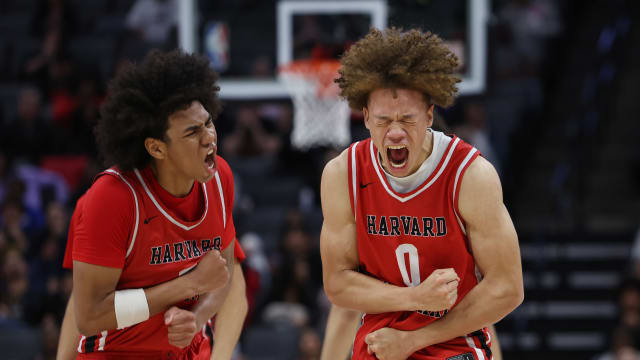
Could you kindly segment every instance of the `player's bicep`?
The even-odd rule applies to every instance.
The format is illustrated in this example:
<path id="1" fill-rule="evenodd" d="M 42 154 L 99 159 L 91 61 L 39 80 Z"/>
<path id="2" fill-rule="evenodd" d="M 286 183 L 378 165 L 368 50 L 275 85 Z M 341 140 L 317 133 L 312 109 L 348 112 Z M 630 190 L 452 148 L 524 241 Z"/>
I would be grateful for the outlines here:
<path id="1" fill-rule="evenodd" d="M 459 201 L 460 214 L 465 222 L 467 234 L 475 261 L 479 269 L 484 276 L 490 275 L 507 278 L 511 281 L 521 283 L 522 279 L 519 249 L 517 235 L 507 209 L 503 203 L 502 190 L 499 178 L 493 166 L 482 157 L 478 157 L 468 168 L 461 182 Z"/>
<path id="2" fill-rule="evenodd" d="M 321 184 L 321 191 L 322 209 L 324 218 L 320 238 L 320 243 L 325 280 L 329 280 L 332 275 L 339 271 L 356 269 L 358 264 L 355 223 L 349 199 L 346 159 L 344 153 L 337 158 L 328 163 L 323 172 Z"/>
<path id="3" fill-rule="evenodd" d="M 113 313 L 113 295 L 122 271 L 121 269 L 91 264 L 79 261 L 73 261 L 73 277 L 74 307 L 76 318 L 76 322 L 80 330 L 92 326 L 89 324 L 112 313 L 115 320 L 115 313 Z"/>

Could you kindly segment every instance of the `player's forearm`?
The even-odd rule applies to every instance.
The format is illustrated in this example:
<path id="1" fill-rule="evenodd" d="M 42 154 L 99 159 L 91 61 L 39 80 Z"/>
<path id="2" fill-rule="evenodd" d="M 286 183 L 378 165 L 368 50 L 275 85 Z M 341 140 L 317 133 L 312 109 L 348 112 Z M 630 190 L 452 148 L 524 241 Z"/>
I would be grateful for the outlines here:
<path id="1" fill-rule="evenodd" d="M 409 333 L 408 341 L 412 346 L 413 350 L 417 351 L 433 344 L 444 342 L 456 337 L 467 334 L 497 322 L 516 308 L 523 301 L 523 292 L 520 285 L 506 281 L 500 284 L 503 279 L 491 281 L 486 277 L 466 295 L 445 317 L 422 328 Z"/>
<path id="2" fill-rule="evenodd" d="M 149 316 L 150 317 L 167 310 L 170 306 L 181 301 L 195 296 L 194 289 L 179 277 L 168 282 L 144 289 L 145 294 L 148 306 Z M 115 290 L 93 307 L 93 310 L 88 310 L 83 315 L 77 313 L 78 317 L 77 324 L 81 333 L 87 336 L 99 333 L 104 330 L 114 329 L 118 328 L 115 306 Z"/>
<path id="3" fill-rule="evenodd" d="M 83 291 L 87 292 L 89 290 L 83 289 L 82 282 L 74 280 L 74 289 L 75 297 L 74 306 L 75 310 L 76 324 L 80 333 L 87 336 L 97 334 L 104 330 L 114 329 L 118 328 L 118 323 L 116 315 L 115 300 L 116 291 L 112 291 L 108 293 L 100 295 L 92 294 L 82 294 Z M 195 284 L 192 284 L 189 278 L 183 276 L 171 280 L 167 282 L 150 287 L 144 289 L 145 296 L 148 309 L 148 316 L 150 317 L 166 310 L 172 305 L 181 301 L 195 296 L 196 292 Z M 78 277 L 82 277 L 82 271 L 74 264 L 74 278 Z M 87 299 L 85 302 L 78 299 Z M 127 306 L 130 304 L 126 303 L 123 305 Z M 89 299 L 97 299 L 92 301 Z"/>
<path id="4" fill-rule="evenodd" d="M 222 306 L 216 315 L 215 328 L 215 344 L 211 358 L 211 360 L 229 360 L 239 339 L 248 310 L 248 304 L 246 296 L 246 290 L 244 278 L 240 264 L 236 263 L 230 290 Z"/>
<path id="5" fill-rule="evenodd" d="M 354 340 L 355 335 L 361 316 L 359 311 L 342 308 L 334 305 L 331 308 L 327 324 L 320 360 L 342 360 L 347 359 L 350 350 Z"/>
<path id="6" fill-rule="evenodd" d="M 325 283 L 325 291 L 332 303 L 343 308 L 352 309 L 371 314 L 410 310 L 414 308 L 415 304 L 411 304 L 411 288 L 397 286 L 385 283 L 372 277 L 350 270 L 341 270 L 331 275 Z"/>
<path id="7" fill-rule="evenodd" d="M 202 328 L 207 321 L 216 315 L 228 296 L 230 290 L 232 286 L 232 280 L 234 276 L 234 272 L 233 247 L 233 243 L 222 252 L 222 256 L 226 259 L 226 266 L 229 276 L 225 285 L 221 287 L 200 296 L 200 299 L 193 309 L 193 311 L 196 316 L 196 323 L 198 328 Z"/>
<path id="8" fill-rule="evenodd" d="M 73 292 L 69 299 L 62 322 L 58 344 L 56 359 L 59 360 L 71 360 L 76 358 L 77 354 L 77 348 L 79 336 L 79 332 L 76 326 L 73 306 Z"/>

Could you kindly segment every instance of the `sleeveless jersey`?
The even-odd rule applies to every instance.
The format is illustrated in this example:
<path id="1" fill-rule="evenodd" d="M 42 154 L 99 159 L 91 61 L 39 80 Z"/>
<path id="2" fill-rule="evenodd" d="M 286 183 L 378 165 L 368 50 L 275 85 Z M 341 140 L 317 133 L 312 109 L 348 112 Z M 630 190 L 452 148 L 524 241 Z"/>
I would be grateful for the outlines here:
<path id="1" fill-rule="evenodd" d="M 150 287 L 173 279 L 184 274 L 196 266 L 202 256 L 213 249 L 224 250 L 235 237 L 230 202 L 224 202 L 233 197 L 233 180 L 230 168 L 224 160 L 218 157 L 218 168 L 213 179 L 204 184 L 196 182 L 193 186 L 201 186 L 204 199 L 204 209 L 200 218 L 194 221 L 183 221 L 161 202 L 139 169 L 128 172 L 122 172 L 112 167 L 97 176 L 114 176 L 128 186 L 134 201 L 134 209 L 122 209 L 134 213 L 135 221 L 128 238 L 126 255 L 116 290 Z M 184 359 L 209 358 L 210 346 L 204 329 L 195 336 L 191 344 L 182 350 L 169 344 L 163 311 L 138 324 L 118 330 L 106 330 L 97 335 L 81 338 L 78 350 L 80 359 L 134 358 L 139 359 Z M 73 260 L 102 265 L 99 255 L 100 244 L 90 244 L 90 253 L 76 238 L 73 251 Z M 197 303 L 197 298 L 186 299 L 175 305 L 181 308 L 189 309 Z M 75 228 L 82 228 L 82 220 Z"/>
<path id="2" fill-rule="evenodd" d="M 454 136 L 450 141 L 437 166 L 422 184 L 408 193 L 396 193 L 390 185 L 381 166 L 376 148 L 370 138 L 351 145 L 348 151 L 348 167 L 350 202 L 355 217 L 360 271 L 379 280 L 398 286 L 416 286 L 423 281 L 436 269 L 454 268 L 460 279 L 456 304 L 478 283 L 475 264 L 458 208 L 458 197 L 461 181 L 465 171 L 478 154 L 476 149 Z M 411 311 L 364 315 L 354 343 L 353 359 L 375 359 L 367 351 L 367 346 L 364 340 L 367 334 L 384 327 L 402 330 L 413 330 L 421 328 L 446 315 L 447 311 L 429 311 L 435 309 L 426 309 L 422 311 Z M 410 359 L 470 359 L 491 360 L 488 329 L 483 329 L 472 334 L 425 348 L 413 354 Z"/>

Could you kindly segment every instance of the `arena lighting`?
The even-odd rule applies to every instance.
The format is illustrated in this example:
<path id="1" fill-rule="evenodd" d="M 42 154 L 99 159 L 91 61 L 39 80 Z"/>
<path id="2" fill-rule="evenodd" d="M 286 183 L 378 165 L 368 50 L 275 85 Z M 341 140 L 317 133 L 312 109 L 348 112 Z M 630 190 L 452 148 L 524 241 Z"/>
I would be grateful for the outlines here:
<path id="1" fill-rule="evenodd" d="M 298 15 L 319 14 L 356 14 L 369 15 L 373 26 L 381 29 L 387 27 L 388 11 L 387 1 L 383 0 L 325 0 L 282 0 L 277 3 L 277 62 L 278 66 L 289 63 L 292 59 L 293 45 L 293 17 Z M 468 70 L 463 76 L 459 87 L 460 95 L 472 95 L 482 93 L 486 85 L 487 35 L 487 26 L 490 10 L 490 0 L 467 0 L 468 18 L 467 24 L 469 64 Z M 288 98 L 289 94 L 275 78 L 270 80 L 257 80 L 249 78 L 223 78 L 218 82 L 221 88 L 220 95 L 222 99 L 234 100 L 272 98 Z M 192 52 L 196 50 L 197 37 L 195 23 L 197 7 L 192 0 L 180 1 L 179 32 L 179 45 L 186 51 Z"/>

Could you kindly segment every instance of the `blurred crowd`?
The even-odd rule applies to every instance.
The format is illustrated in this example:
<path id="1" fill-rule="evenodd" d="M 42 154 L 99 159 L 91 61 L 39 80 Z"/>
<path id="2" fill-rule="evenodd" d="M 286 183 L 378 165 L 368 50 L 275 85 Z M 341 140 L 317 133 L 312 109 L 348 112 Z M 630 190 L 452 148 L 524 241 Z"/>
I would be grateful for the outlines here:
<path id="1" fill-rule="evenodd" d="M 108 93 L 107 84 L 125 60 L 138 60 L 151 48 L 169 49 L 176 46 L 177 0 L 97 1 L 43 0 L 17 1 L 0 0 L 1 30 L 12 37 L 0 35 L 0 335 L 0 340 L 16 339 L 3 334 L 29 334 L 38 341 L 28 349 L 40 359 L 54 359 L 62 316 L 72 287 L 71 273 L 61 268 L 69 219 L 78 197 L 90 186 L 93 176 L 103 168 L 92 133 L 100 107 Z M 238 238 L 247 254 L 244 269 L 250 308 L 239 352 L 249 356 L 266 348 L 294 359 L 318 359 L 324 327 L 330 304 L 323 292 L 318 241 L 322 218 L 319 206 L 319 179 L 324 164 L 342 149 L 322 148 L 301 151 L 292 147 L 289 138 L 293 127 L 293 108 L 290 100 L 225 102 L 223 114 L 215 123 L 220 139 L 219 154 L 229 161 L 237 184 L 234 214 Z M 543 113 L 547 80 L 543 72 L 549 61 L 549 44 L 563 29 L 562 7 L 548 0 L 497 1 L 493 10 L 490 37 L 489 89 L 483 95 L 461 99 L 453 108 L 439 113 L 439 128 L 448 128 L 473 144 L 499 169 L 508 197 L 521 169 L 513 158 L 520 147 L 529 144 L 525 129 Z M 634 345 L 640 329 L 640 288 L 636 280 L 626 283 L 620 294 L 621 319 L 613 347 L 618 355 L 601 359 L 632 359 L 619 354 Z M 328 41 L 317 18 L 305 17 L 298 22 L 295 43 L 298 56 L 334 56 L 338 49 Z M 242 68 L 232 66 L 227 74 L 239 72 L 256 77 L 274 77 L 275 49 L 241 60 Z M 213 18 L 224 6 L 240 11 L 260 6 L 253 0 L 200 2 L 201 18 Z M 341 34 L 342 46 L 356 38 L 363 20 L 351 17 L 333 36 Z M 360 114 L 354 113 L 349 121 L 353 141 L 368 136 Z M 393 6 L 419 7 L 421 2 L 403 1 Z"/>

